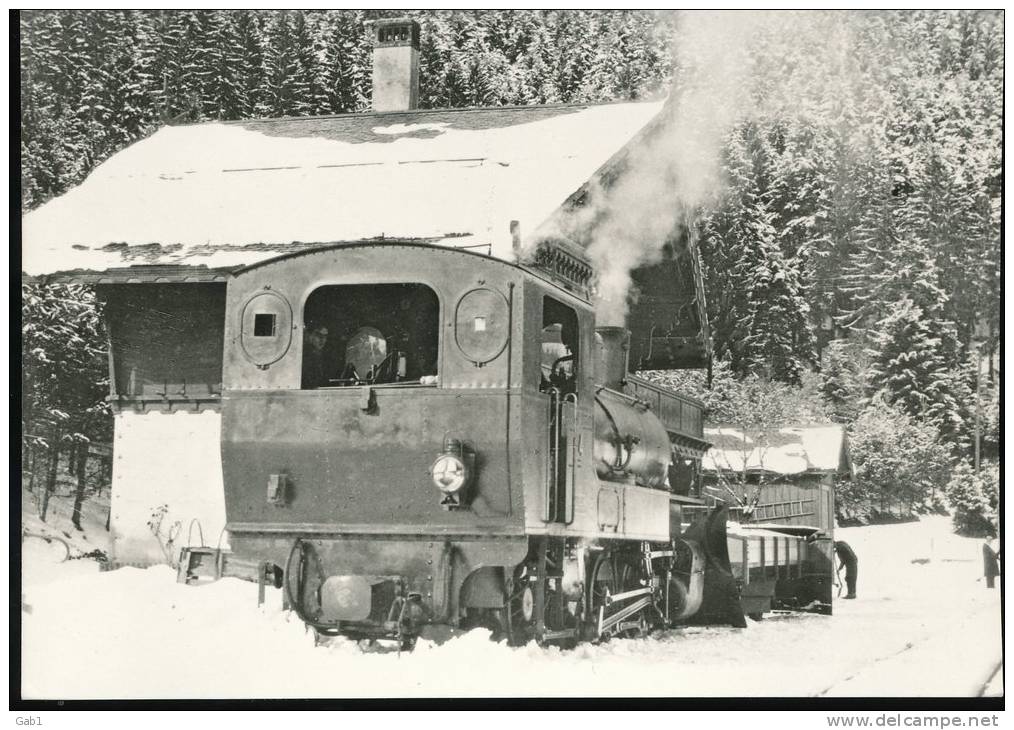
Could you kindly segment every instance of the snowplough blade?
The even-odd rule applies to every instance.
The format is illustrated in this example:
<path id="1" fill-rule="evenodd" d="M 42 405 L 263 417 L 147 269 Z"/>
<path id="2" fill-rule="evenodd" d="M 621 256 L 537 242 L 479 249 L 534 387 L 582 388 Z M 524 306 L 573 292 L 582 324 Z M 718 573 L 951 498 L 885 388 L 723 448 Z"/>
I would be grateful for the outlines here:
<path id="1" fill-rule="evenodd" d="M 705 568 L 702 605 L 696 616 L 696 622 L 707 623 L 722 623 L 745 629 L 747 624 L 739 598 L 739 587 L 733 574 L 729 557 L 727 539 L 727 526 L 728 508 L 722 505 L 715 508 L 708 516 L 693 523 L 684 534 L 684 539 L 696 541 L 703 549 L 705 556 Z"/>

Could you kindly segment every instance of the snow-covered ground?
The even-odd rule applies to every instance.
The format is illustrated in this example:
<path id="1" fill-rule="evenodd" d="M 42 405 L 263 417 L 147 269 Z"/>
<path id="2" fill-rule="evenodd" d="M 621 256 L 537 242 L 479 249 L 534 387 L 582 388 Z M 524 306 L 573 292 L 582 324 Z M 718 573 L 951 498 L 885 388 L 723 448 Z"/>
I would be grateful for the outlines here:
<path id="1" fill-rule="evenodd" d="M 532 646 L 516 649 L 489 642 L 487 632 L 475 631 L 438 646 L 424 642 L 411 654 L 364 652 L 356 643 L 340 639 L 318 648 L 297 618 L 281 610 L 280 592 L 271 590 L 265 607 L 256 607 L 256 586 L 232 578 L 199 587 L 179 586 L 170 567 L 99 572 L 97 564 L 86 561 L 55 562 L 61 555 L 40 540 L 26 542 L 24 561 L 22 687 L 24 698 L 228 698 L 437 696 L 961 696 L 1002 693 L 1002 685 L 994 673 L 1001 660 L 1000 590 L 987 591 L 981 577 L 981 541 L 951 535 L 949 517 L 929 517 L 918 523 L 843 529 L 837 535 L 851 544 L 860 558 L 859 600 L 836 602 L 834 616 L 771 616 L 744 629 L 690 627 L 638 640 L 619 640 L 569 651 Z"/>
<path id="2" fill-rule="evenodd" d="M 92 495 L 82 503 L 81 531 L 72 525 L 73 495 L 57 494 L 50 499 L 47 521 L 43 522 L 38 515 L 38 509 L 34 495 L 27 490 L 22 490 L 22 532 L 33 536 L 22 541 L 22 579 L 24 585 L 50 582 L 78 574 L 92 574 L 98 571 L 100 565 L 94 560 L 79 558 L 83 555 L 93 554 L 97 551 L 109 556 L 110 548 L 110 534 L 105 528 L 109 510 L 109 490 L 100 496 Z M 48 542 L 39 536 L 56 538 Z"/>

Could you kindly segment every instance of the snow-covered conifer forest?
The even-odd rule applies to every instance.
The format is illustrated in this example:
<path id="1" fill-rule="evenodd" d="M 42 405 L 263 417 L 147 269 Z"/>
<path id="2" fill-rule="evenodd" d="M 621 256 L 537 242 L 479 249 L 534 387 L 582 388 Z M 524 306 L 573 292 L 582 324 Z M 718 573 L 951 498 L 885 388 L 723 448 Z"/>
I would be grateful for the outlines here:
<path id="1" fill-rule="evenodd" d="M 1002 11 L 812 11 L 733 14 L 719 23 L 702 22 L 691 13 L 648 11 L 250 11 L 244 10 L 96 11 L 47 10 L 20 12 L 21 198 L 25 213 L 74 187 L 108 157 L 170 123 L 367 112 L 371 102 L 371 40 L 364 24 L 378 17 L 408 15 L 421 24 L 420 107 L 433 108 L 599 102 L 667 97 L 698 99 L 712 89 L 729 122 L 722 127 L 719 186 L 697 206 L 695 220 L 715 353 L 714 381 L 706 388 L 702 373 L 654 372 L 648 376 L 702 397 L 712 423 L 842 423 L 848 430 L 856 476 L 835 495 L 841 524 L 868 523 L 930 513 L 950 514 L 949 529 L 970 538 L 994 535 L 998 526 L 1000 422 L 1002 139 L 1004 39 Z M 102 503 L 104 471 L 90 462 L 89 444 L 111 441 L 111 418 L 105 407 L 106 341 L 93 292 L 81 285 L 49 285 L 27 280 L 22 285 L 22 440 L 24 512 L 41 531 L 53 495 L 74 495 L 67 517 L 78 531 L 90 499 Z M 76 552 L 102 551 L 93 541 Z M 272 613 L 277 631 L 291 631 Z"/>

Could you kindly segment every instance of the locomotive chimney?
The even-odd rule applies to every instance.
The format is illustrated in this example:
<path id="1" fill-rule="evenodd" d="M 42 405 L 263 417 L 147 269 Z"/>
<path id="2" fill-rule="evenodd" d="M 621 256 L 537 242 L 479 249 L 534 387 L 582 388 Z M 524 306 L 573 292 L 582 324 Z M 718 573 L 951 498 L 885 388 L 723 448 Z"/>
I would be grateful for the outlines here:
<path id="1" fill-rule="evenodd" d="M 613 390 L 621 391 L 628 371 L 630 342 L 630 331 L 624 327 L 612 326 L 603 326 L 595 328 L 596 357 L 595 380 L 597 384 L 602 385 Z"/>
<path id="2" fill-rule="evenodd" d="M 373 40 L 372 109 L 378 112 L 405 111 L 418 108 L 420 25 L 409 18 L 385 18 L 372 22 Z"/>

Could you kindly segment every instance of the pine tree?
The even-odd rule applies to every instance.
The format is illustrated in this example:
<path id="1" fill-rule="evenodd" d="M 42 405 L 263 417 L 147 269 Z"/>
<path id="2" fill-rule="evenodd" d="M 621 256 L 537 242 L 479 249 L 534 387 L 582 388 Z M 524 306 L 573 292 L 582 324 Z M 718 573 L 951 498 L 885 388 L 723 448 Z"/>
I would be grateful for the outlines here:
<path id="1" fill-rule="evenodd" d="M 855 346 L 850 346 L 846 341 L 833 341 L 825 350 L 821 367 L 819 391 L 827 413 L 834 422 L 848 424 L 855 420 L 860 411 L 864 396 L 864 386 L 857 362 L 859 355 Z"/>
<path id="2" fill-rule="evenodd" d="M 187 76 L 190 80 L 191 102 L 194 108 L 195 120 L 203 120 L 216 117 L 221 114 L 221 99 L 216 95 L 220 88 L 216 73 L 220 66 L 218 41 L 221 36 L 220 15 L 214 11 L 204 10 L 183 16 L 191 50 L 185 67 Z"/>
<path id="3" fill-rule="evenodd" d="M 363 11 L 328 11 L 323 22 L 325 42 L 322 76 L 323 89 L 326 96 L 326 110 L 330 113 L 345 113 L 368 109 L 372 81 L 371 72 L 371 41 L 364 23 Z"/>
<path id="4" fill-rule="evenodd" d="M 86 23 L 90 41 L 88 51 L 91 67 L 88 73 L 89 82 L 82 90 L 81 110 L 93 147 L 93 154 L 97 160 L 103 160 L 113 153 L 147 133 L 154 118 L 148 104 L 148 94 L 138 74 L 139 56 L 137 23 L 133 13 L 122 11 L 112 11 L 106 14 L 88 14 Z"/>
<path id="5" fill-rule="evenodd" d="M 997 292 L 991 288 L 990 261 L 992 251 L 999 250 L 991 228 L 984 192 L 976 185 L 964 180 L 964 175 L 951 164 L 962 164 L 962 160 L 948 161 L 939 150 L 931 147 L 926 156 L 926 163 L 907 209 L 913 226 L 924 237 L 928 250 L 935 252 L 939 267 L 938 279 L 942 290 L 946 293 L 946 317 L 957 324 L 960 339 L 966 344 L 971 341 L 975 324 L 986 308 L 983 294 L 994 298 Z"/>
<path id="6" fill-rule="evenodd" d="M 294 50 L 292 86 L 293 104 L 294 113 L 303 116 L 321 114 L 327 107 L 328 101 L 320 67 L 323 54 L 322 43 L 316 31 L 315 25 L 304 11 L 295 11 L 292 30 Z"/>
<path id="7" fill-rule="evenodd" d="M 870 389 L 883 393 L 888 403 L 898 403 L 910 415 L 933 424 L 946 442 L 957 448 L 967 448 L 967 405 L 961 405 L 967 396 L 960 387 L 948 359 L 956 353 L 956 339 L 951 328 L 926 316 L 923 310 L 907 298 L 896 303 L 891 313 L 877 324 L 877 330 L 873 336 L 874 347 L 871 353 Z"/>
<path id="8" fill-rule="evenodd" d="M 262 97 L 264 85 L 264 14 L 257 11 L 236 11 L 228 13 L 232 24 L 231 38 L 236 42 L 225 58 L 235 86 L 236 106 L 236 114 L 228 118 L 240 119 L 253 117 L 262 106 Z"/>
<path id="9" fill-rule="evenodd" d="M 451 100 L 458 97 L 460 85 L 451 63 L 456 35 L 450 21 L 451 13 L 447 11 L 438 11 L 420 18 L 421 32 L 420 63 L 420 107 L 425 108 L 442 108 L 451 106 Z"/>
<path id="10" fill-rule="evenodd" d="M 756 241 L 756 253 L 761 260 L 745 276 L 751 299 L 751 330 L 745 344 L 752 372 L 766 372 L 773 380 L 799 385 L 804 372 L 813 361 L 812 335 L 807 304 L 799 265 L 785 257 L 776 244 L 759 235 Z M 762 221 L 765 210 L 759 207 L 757 222 Z"/>
<path id="11" fill-rule="evenodd" d="M 224 11 L 215 11 L 215 16 L 211 28 L 209 60 L 213 69 L 210 93 L 213 106 L 208 112 L 209 118 L 226 120 L 239 118 L 243 107 L 243 90 L 240 80 L 241 63 L 239 56 L 241 45 L 237 25 L 239 15 Z"/>
<path id="12" fill-rule="evenodd" d="M 553 44 L 558 56 L 556 76 L 556 86 L 563 102 L 577 101 L 595 54 L 595 11 L 562 11 L 555 11 L 555 30 Z"/>
<path id="13" fill-rule="evenodd" d="M 43 28 L 49 17 L 26 11 L 20 14 L 19 25 L 21 42 L 20 75 L 21 121 L 21 157 L 22 177 L 21 181 L 22 207 L 25 211 L 45 199 L 49 190 L 55 187 L 55 172 L 53 166 L 45 153 L 46 125 L 52 101 L 47 95 L 48 90 L 41 80 L 35 77 L 37 67 L 41 65 L 38 58 L 46 44 L 49 28 Z"/>
<path id="14" fill-rule="evenodd" d="M 587 71 L 583 76 L 581 85 L 576 95 L 576 100 L 585 101 L 603 101 L 613 98 L 614 88 L 614 73 L 617 63 L 615 53 L 619 46 L 616 32 L 609 21 L 607 14 L 603 13 L 594 16 L 593 32 L 597 41 L 591 55 Z"/>
<path id="15" fill-rule="evenodd" d="M 515 95 L 515 103 L 524 104 L 546 104 L 560 102 L 561 96 L 556 86 L 556 62 L 551 23 L 555 18 L 544 11 L 538 16 L 530 18 L 524 34 L 526 43 L 523 49 L 516 54 L 516 62 L 509 54 L 508 59 L 513 65 L 521 65 L 523 70 L 519 72 L 519 88 Z"/>
<path id="16" fill-rule="evenodd" d="M 511 85 L 508 80 L 508 64 L 503 51 L 490 43 L 490 22 L 496 15 L 460 13 L 451 16 L 458 27 L 458 41 L 451 55 L 451 62 L 455 77 L 462 82 L 462 97 L 456 106 L 495 106 L 510 103 Z"/>
<path id="17" fill-rule="evenodd" d="M 295 115 L 298 109 L 294 91 L 296 71 L 296 48 L 294 43 L 293 24 L 293 11 L 277 11 L 268 21 L 266 31 L 266 43 L 264 53 L 264 93 L 257 113 L 274 117 Z"/>
<path id="18" fill-rule="evenodd" d="M 155 52 L 159 62 L 149 65 L 156 76 L 155 82 L 160 89 L 158 101 L 161 119 L 173 122 L 202 120 L 206 114 L 214 114 L 217 105 L 211 99 L 213 86 L 211 77 L 213 72 L 212 34 L 209 28 L 209 11 L 162 11 L 154 29 L 157 38 Z"/>
<path id="19" fill-rule="evenodd" d="M 637 99 L 652 89 L 660 64 L 651 38 L 653 18 L 645 14 L 631 13 L 626 15 L 618 27 L 612 51 L 619 64 L 615 67 L 612 87 L 614 98 Z"/>

